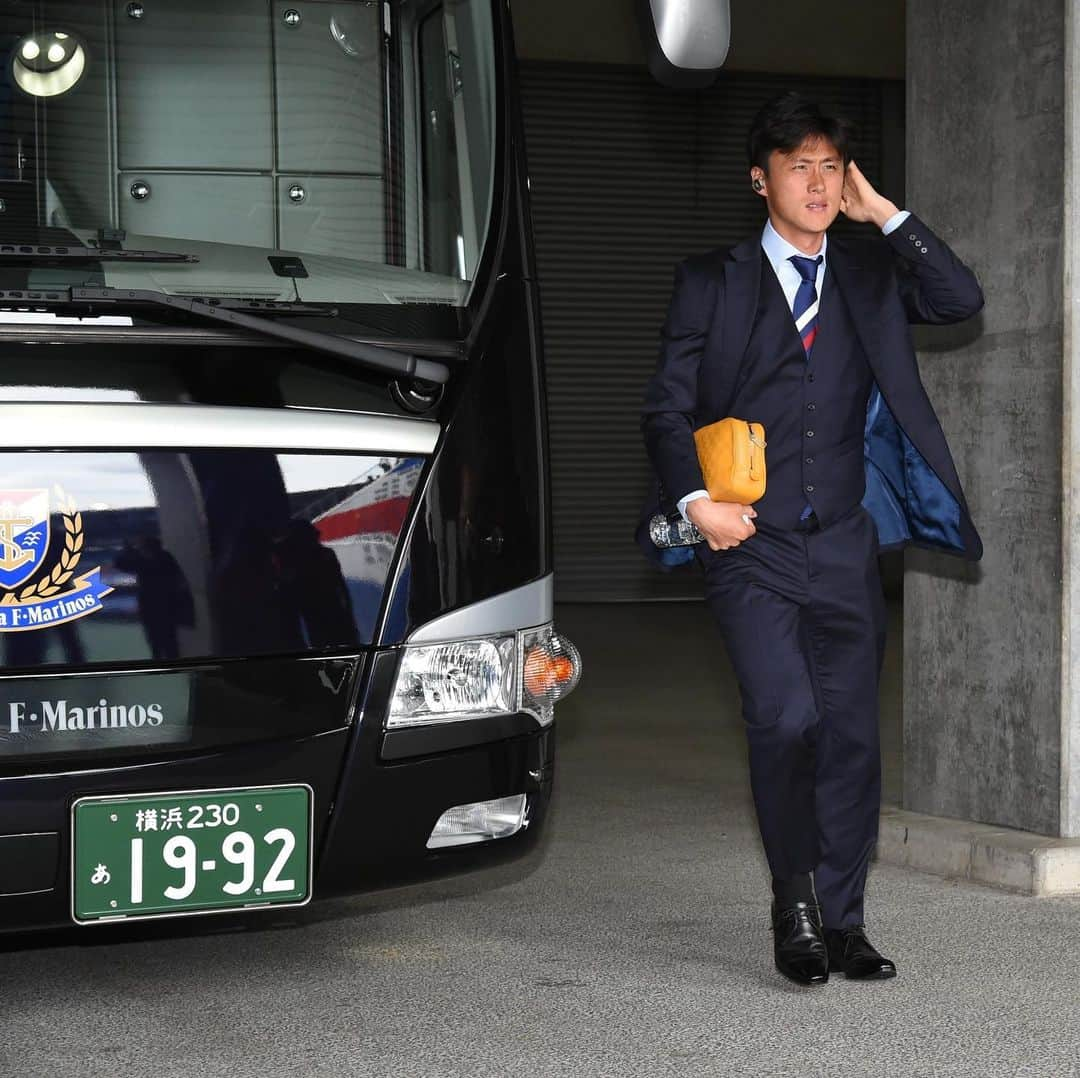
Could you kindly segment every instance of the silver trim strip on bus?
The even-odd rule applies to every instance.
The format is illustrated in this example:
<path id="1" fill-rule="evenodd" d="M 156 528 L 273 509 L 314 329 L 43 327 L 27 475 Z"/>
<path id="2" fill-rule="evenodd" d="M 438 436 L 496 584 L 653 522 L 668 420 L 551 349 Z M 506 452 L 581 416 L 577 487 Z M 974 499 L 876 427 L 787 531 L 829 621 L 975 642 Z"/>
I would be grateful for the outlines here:
<path id="1" fill-rule="evenodd" d="M 455 610 L 436 618 L 414 630 L 406 640 L 405 644 L 424 644 L 476 637 L 496 635 L 553 622 L 554 602 L 553 574 L 549 574 L 540 580 Z"/>
<path id="2" fill-rule="evenodd" d="M 0 402 L 0 449 L 197 449 L 210 448 L 409 455 L 431 455 L 441 430 L 436 422 L 370 413 L 360 413 L 304 408 L 263 408 L 186 404 L 136 403 Z"/>

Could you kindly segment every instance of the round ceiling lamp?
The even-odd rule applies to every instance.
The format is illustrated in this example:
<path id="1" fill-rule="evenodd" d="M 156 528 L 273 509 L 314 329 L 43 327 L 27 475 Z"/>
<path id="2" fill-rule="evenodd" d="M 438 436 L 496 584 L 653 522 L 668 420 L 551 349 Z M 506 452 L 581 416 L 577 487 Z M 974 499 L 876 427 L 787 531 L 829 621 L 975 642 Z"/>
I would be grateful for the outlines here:
<path id="1" fill-rule="evenodd" d="M 363 34 L 357 32 L 342 15 L 333 15 L 329 25 L 331 38 L 341 49 L 348 56 L 364 61 L 368 61 L 374 58 L 378 51 L 378 38 L 369 33 Z"/>
<path id="2" fill-rule="evenodd" d="M 76 38 L 64 32 L 49 32 L 29 35 L 19 41 L 14 51 L 12 69 L 14 80 L 23 91 L 35 97 L 53 97 L 63 94 L 76 85 L 83 75 L 86 64 L 85 50 Z"/>

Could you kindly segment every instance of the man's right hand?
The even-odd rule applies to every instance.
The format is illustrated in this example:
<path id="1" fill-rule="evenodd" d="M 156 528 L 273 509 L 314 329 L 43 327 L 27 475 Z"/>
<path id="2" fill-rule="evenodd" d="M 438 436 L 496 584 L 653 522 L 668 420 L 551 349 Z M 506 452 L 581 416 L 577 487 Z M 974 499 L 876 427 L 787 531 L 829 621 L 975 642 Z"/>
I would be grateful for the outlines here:
<path id="1" fill-rule="evenodd" d="M 756 529 L 753 523 L 748 523 L 743 519 L 744 515 L 752 520 L 757 515 L 752 506 L 737 503 L 715 502 L 705 497 L 699 497 L 688 503 L 685 508 L 686 515 L 702 534 L 713 551 L 731 549 L 755 534 Z"/>

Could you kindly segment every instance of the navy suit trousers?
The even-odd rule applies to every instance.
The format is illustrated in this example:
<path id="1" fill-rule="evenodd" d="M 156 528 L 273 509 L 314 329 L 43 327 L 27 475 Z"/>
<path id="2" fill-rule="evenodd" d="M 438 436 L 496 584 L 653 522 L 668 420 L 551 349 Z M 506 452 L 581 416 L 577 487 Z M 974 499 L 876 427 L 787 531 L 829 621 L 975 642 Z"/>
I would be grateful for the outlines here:
<path id="1" fill-rule="evenodd" d="M 714 552 L 703 546 L 697 549 L 705 571 L 707 603 L 717 623 L 740 685 L 748 743 L 752 790 L 767 860 L 775 878 L 812 872 L 825 926 L 836 928 L 862 923 L 865 877 L 877 836 L 881 793 L 878 688 L 886 634 L 886 610 L 878 568 L 878 536 L 872 516 L 860 505 L 817 532 L 787 531 L 756 521 L 757 534 L 731 550 Z"/>

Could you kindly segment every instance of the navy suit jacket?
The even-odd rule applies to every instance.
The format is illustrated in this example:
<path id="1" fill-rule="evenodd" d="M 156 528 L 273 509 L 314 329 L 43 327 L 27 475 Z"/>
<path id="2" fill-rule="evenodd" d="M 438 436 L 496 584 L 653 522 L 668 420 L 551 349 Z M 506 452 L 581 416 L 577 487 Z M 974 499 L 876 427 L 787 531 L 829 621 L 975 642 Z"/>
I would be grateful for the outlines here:
<path id="1" fill-rule="evenodd" d="M 863 504 L 875 518 L 881 550 L 912 543 L 979 560 L 983 546 L 972 521 L 948 445 L 919 374 L 909 323 L 950 324 L 972 317 L 983 307 L 983 295 L 974 275 L 914 213 L 883 240 L 847 242 L 829 237 L 827 268 L 843 297 L 876 382 L 869 399 L 864 439 L 867 483 Z M 674 293 L 663 328 L 660 362 L 647 387 L 641 422 L 646 446 L 657 480 L 638 527 L 638 542 L 651 560 L 667 566 L 692 558 L 691 547 L 659 553 L 648 539 L 647 520 L 657 509 L 671 514 L 675 500 L 704 486 L 692 431 L 728 415 L 757 308 L 763 257 L 759 235 L 732 247 L 694 256 L 676 266 Z"/>

